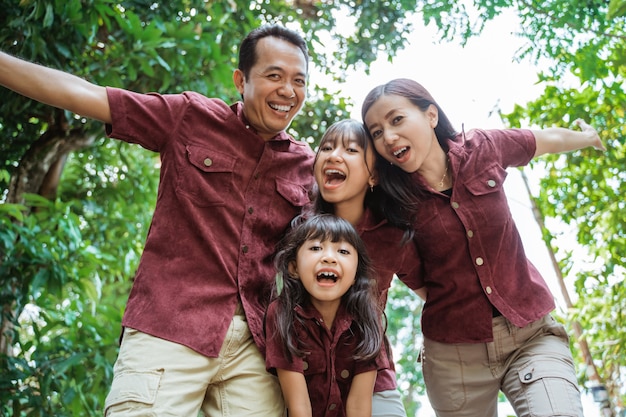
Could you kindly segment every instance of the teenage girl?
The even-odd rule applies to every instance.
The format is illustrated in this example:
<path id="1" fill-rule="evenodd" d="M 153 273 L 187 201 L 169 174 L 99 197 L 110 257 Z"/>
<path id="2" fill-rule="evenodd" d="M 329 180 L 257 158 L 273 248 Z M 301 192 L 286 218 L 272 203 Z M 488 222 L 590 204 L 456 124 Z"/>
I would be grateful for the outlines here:
<path id="1" fill-rule="evenodd" d="M 386 355 L 380 355 L 383 340 L 382 311 L 379 307 L 370 264 L 363 242 L 349 222 L 333 215 L 321 214 L 309 218 L 294 226 L 280 244 L 275 260 L 279 278 L 276 299 L 267 307 L 266 330 L 267 343 L 266 362 L 268 370 L 277 373 L 287 408 L 289 417 L 333 416 L 371 417 L 372 397 L 377 371 L 388 366 Z"/>
<path id="2" fill-rule="evenodd" d="M 382 189 L 378 186 L 378 178 L 375 165 L 375 153 L 369 142 L 368 134 L 362 122 L 352 119 L 345 119 L 330 126 L 321 139 L 314 163 L 314 174 L 318 190 L 310 211 L 314 213 L 332 213 L 347 220 L 354 226 L 365 243 L 375 270 L 380 304 L 383 309 L 386 305 L 388 290 L 395 274 L 410 287 L 417 290 L 419 286 L 413 282 L 418 278 L 420 265 L 414 243 L 410 239 L 412 225 L 404 220 L 402 207 L 394 204 L 393 200 L 387 197 Z M 396 376 L 390 349 L 386 340 L 386 350 L 389 355 L 390 367 L 378 372 L 373 400 L 372 417 L 406 417 L 406 412 L 396 382 Z M 418 289 L 417 294 L 425 299 L 425 289 Z"/>
<path id="3" fill-rule="evenodd" d="M 555 307 L 552 294 L 541 275 L 526 257 L 518 231 L 512 219 L 503 185 L 507 167 L 526 165 L 532 158 L 548 153 L 565 152 L 588 147 L 605 150 L 597 132 L 583 121 L 576 121 L 582 131 L 559 128 L 536 130 L 519 129 L 455 131 L 445 114 L 426 89 L 413 80 L 397 79 L 373 89 L 364 100 L 362 116 L 378 155 L 380 183 L 396 204 L 406 208 L 407 219 L 414 224 L 416 242 L 422 263 L 422 280 L 428 295 L 422 314 L 423 348 L 423 372 L 430 401 L 438 416 L 497 416 L 497 397 L 500 390 L 506 395 L 518 416 L 582 416 L 583 412 L 567 335 L 563 326 L 554 320 L 550 313 Z"/>

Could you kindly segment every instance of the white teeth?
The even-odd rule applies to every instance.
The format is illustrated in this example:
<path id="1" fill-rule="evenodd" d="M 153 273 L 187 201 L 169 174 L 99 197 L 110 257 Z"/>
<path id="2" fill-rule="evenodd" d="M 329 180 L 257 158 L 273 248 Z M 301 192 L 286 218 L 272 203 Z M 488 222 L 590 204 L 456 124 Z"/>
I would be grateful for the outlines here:
<path id="1" fill-rule="evenodd" d="M 279 111 L 288 112 L 291 108 L 293 106 L 287 105 L 280 105 L 270 104 L 270 107 L 274 109 Z"/>
<path id="2" fill-rule="evenodd" d="M 405 147 L 402 148 L 397 150 L 393 152 L 394 156 L 397 156 L 403 152 L 407 150 L 407 148 Z"/>
<path id="3" fill-rule="evenodd" d="M 322 272 L 318 274 L 318 277 L 335 278 L 337 278 L 337 275 L 335 273 L 329 272 Z"/>
<path id="4" fill-rule="evenodd" d="M 338 170 L 334 169 L 328 169 L 323 172 L 327 175 L 340 175 L 345 177 L 345 174 L 342 172 Z"/>

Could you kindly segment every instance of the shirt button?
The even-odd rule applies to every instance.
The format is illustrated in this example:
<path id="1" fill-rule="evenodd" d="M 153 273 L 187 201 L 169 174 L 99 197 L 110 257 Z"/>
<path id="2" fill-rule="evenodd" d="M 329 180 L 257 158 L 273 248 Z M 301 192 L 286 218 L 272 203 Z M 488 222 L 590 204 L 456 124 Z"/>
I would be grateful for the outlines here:
<path id="1" fill-rule="evenodd" d="M 206 167 L 210 167 L 211 166 L 213 162 L 210 158 L 205 158 L 203 162 Z"/>
<path id="2" fill-rule="evenodd" d="M 492 188 L 496 186 L 496 181 L 494 180 L 488 180 L 487 183 L 488 186 Z"/>
<path id="3" fill-rule="evenodd" d="M 459 203 L 455 202 L 452 202 L 451 204 L 452 208 L 457 209 L 459 208 Z"/>
<path id="4" fill-rule="evenodd" d="M 524 375 L 524 380 L 527 381 L 531 380 L 532 378 L 532 373 L 528 373 Z"/>
<path id="5" fill-rule="evenodd" d="M 249 252 L 248 251 L 248 247 L 249 246 L 245 245 L 242 247 L 242 252 L 245 253 Z"/>
<path id="6" fill-rule="evenodd" d="M 308 370 L 309 366 L 308 362 L 304 361 L 303 362 L 303 370 Z"/>
<path id="7" fill-rule="evenodd" d="M 483 265 L 484 261 L 482 257 L 477 257 L 475 261 L 478 266 L 479 266 Z"/>
<path id="8" fill-rule="evenodd" d="M 492 290 L 490 286 L 487 286 L 485 289 L 486 293 L 490 295 L 492 292 Z"/>
<path id="9" fill-rule="evenodd" d="M 328 408 L 330 410 L 334 410 L 336 408 L 336 404 L 332 403 L 334 404 L 330 404 Z"/>
<path id="10" fill-rule="evenodd" d="M 254 210 L 253 207 L 249 207 L 248 209 L 248 213 L 251 214 L 255 211 Z"/>
<path id="11" fill-rule="evenodd" d="M 346 379 L 350 376 L 350 372 L 349 371 L 344 369 L 344 370 L 341 371 L 340 376 L 345 379 Z"/>
<path id="12" fill-rule="evenodd" d="M 468 230 L 467 232 L 467 236 L 470 238 L 472 238 L 474 234 L 472 230 Z"/>

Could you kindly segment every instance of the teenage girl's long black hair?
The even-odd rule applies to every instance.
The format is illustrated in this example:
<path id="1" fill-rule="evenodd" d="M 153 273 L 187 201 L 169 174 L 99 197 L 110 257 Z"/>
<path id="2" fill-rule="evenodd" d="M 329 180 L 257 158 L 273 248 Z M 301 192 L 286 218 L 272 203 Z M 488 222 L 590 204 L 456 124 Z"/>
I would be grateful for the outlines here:
<path id="1" fill-rule="evenodd" d="M 370 91 L 364 100 L 361 112 L 363 122 L 371 106 L 380 98 L 384 96 L 394 95 L 404 97 L 422 111 L 426 111 L 430 105 L 434 105 L 438 111 L 438 123 L 434 130 L 439 144 L 446 153 L 449 149 L 448 140 L 454 140 L 457 134 L 449 119 L 431 95 L 422 85 L 411 79 L 400 78 L 392 80 L 385 84 L 376 87 Z M 388 219 L 389 223 L 393 221 L 399 223 L 415 221 L 417 207 L 423 195 L 423 191 L 413 181 L 410 174 L 385 160 L 377 151 L 376 160 L 379 177 L 379 182 L 384 191 L 393 199 L 393 203 L 405 209 L 397 213 L 402 217 L 398 219 Z M 371 137 L 368 131 L 368 136 L 371 142 Z"/>
<path id="2" fill-rule="evenodd" d="M 304 357 L 306 351 L 299 345 L 296 332 L 296 324 L 299 319 L 294 309 L 298 305 L 302 306 L 310 304 L 310 297 L 301 280 L 290 276 L 289 265 L 296 262 L 298 249 L 309 239 L 328 240 L 334 242 L 345 241 L 357 250 L 358 260 L 355 282 L 342 297 L 342 302 L 353 320 L 359 340 L 353 356 L 357 360 L 366 360 L 374 358 L 379 354 L 383 341 L 384 334 L 382 309 L 379 305 L 373 270 L 363 242 L 357 232 L 348 221 L 330 214 L 319 214 L 306 218 L 300 216 L 300 222 L 294 225 L 279 244 L 275 260 L 277 272 L 277 287 L 274 294 L 277 301 L 276 335 L 267 335 L 267 337 L 280 337 L 289 360 L 295 357 Z"/>
<path id="3" fill-rule="evenodd" d="M 369 134 L 363 123 L 353 119 L 344 119 L 331 125 L 325 132 L 321 139 L 315 160 L 316 164 L 321 150 L 325 144 L 332 143 L 335 147 L 339 141 L 345 146 L 349 140 L 353 139 L 363 150 L 365 165 L 370 175 L 375 171 L 380 169 L 381 164 L 388 165 L 386 161 L 381 162 L 375 150 L 376 160 L 374 168 L 369 166 L 366 157 L 368 149 L 373 146 L 369 138 Z M 402 205 L 396 204 L 394 200 L 387 195 L 384 188 L 376 185 L 365 195 L 364 206 L 370 209 L 376 219 L 381 220 L 386 219 L 389 223 L 405 232 L 404 241 L 408 240 L 412 237 L 413 229 L 412 224 L 406 220 L 407 216 Z M 324 200 L 316 184 L 313 194 L 312 203 L 305 213 L 335 213 L 334 205 Z"/>

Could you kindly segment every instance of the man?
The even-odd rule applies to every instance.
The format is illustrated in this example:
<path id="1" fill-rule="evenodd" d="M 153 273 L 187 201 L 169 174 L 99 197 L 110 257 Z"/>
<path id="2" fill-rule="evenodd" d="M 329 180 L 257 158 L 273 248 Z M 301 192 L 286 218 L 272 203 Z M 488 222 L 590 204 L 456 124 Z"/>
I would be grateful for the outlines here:
<path id="1" fill-rule="evenodd" d="M 35 100 L 104 122 L 108 135 L 160 153 L 162 163 L 157 203 L 149 233 L 123 318 L 124 331 L 111 389 L 105 404 L 107 416 L 159 415 L 196 416 L 201 408 L 206 416 L 282 416 L 284 406 L 276 378 L 265 371 L 262 320 L 274 275 L 272 260 L 275 245 L 290 221 L 307 201 L 312 179 L 313 153 L 308 145 L 295 141 L 285 131 L 305 101 L 309 53 L 301 36 L 279 25 L 270 25 L 253 30 L 241 43 L 238 66 L 232 77 L 243 101 L 232 105 L 191 92 L 173 95 L 143 94 L 98 86 L 69 74 L 43 67 L 0 53 L 0 84 Z"/>

